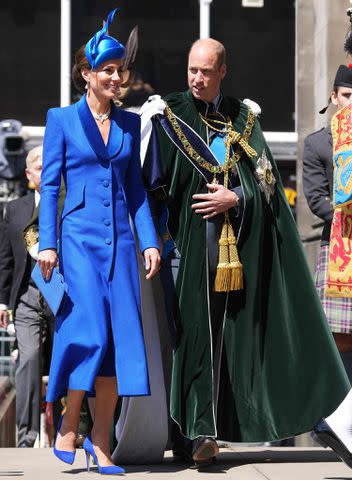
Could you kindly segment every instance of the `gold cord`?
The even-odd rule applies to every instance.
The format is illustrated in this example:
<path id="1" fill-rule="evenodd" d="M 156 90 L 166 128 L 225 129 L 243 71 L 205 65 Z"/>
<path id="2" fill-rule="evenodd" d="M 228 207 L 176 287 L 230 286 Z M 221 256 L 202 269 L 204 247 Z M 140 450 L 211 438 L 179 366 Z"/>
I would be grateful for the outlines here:
<path id="1" fill-rule="evenodd" d="M 225 168 L 232 169 L 241 158 L 242 152 L 237 150 L 229 159 L 228 165 L 215 165 L 212 164 L 203 158 L 192 146 L 183 132 L 177 120 L 170 107 L 166 106 L 165 110 L 165 114 L 178 138 L 188 155 L 201 167 L 205 169 L 214 175 L 214 182 L 216 179 L 216 174 L 225 173 Z M 229 130 L 226 134 L 225 143 L 228 136 L 230 135 L 231 145 L 238 143 L 242 148 L 242 149 L 248 156 L 253 157 L 258 156 L 254 149 L 247 144 L 250 137 L 255 121 L 255 115 L 248 109 L 247 121 L 242 137 L 239 133 L 234 131 L 229 116 L 226 124 L 229 128 Z M 221 129 L 219 132 L 224 133 Z"/>
<path id="2" fill-rule="evenodd" d="M 220 173 L 224 173 L 224 187 L 228 189 L 229 177 L 229 172 L 241 158 L 242 152 L 244 152 L 250 157 L 256 157 L 257 153 L 248 143 L 255 121 L 255 116 L 248 108 L 247 120 L 243 135 L 235 131 L 230 118 L 228 116 L 226 122 L 207 118 L 200 114 L 200 118 L 208 127 L 217 132 L 224 134 L 224 141 L 226 148 L 226 152 L 224 165 L 215 166 L 206 160 L 194 149 L 182 130 L 175 116 L 170 108 L 166 106 L 165 111 L 165 115 L 169 121 L 175 133 L 188 155 L 193 160 L 201 167 L 212 173 L 215 176 L 213 182 L 216 183 L 216 175 Z M 219 242 L 219 258 L 214 286 L 214 291 L 221 292 L 227 292 L 243 289 L 243 267 L 239 259 L 238 251 L 236 245 L 236 239 L 229 215 L 228 210 L 224 214 L 224 221 Z M 231 147 L 236 144 L 241 145 L 241 150 L 236 149 L 231 157 Z M 222 125 L 225 129 L 219 129 L 209 124 L 209 121 Z"/>
<path id="3" fill-rule="evenodd" d="M 224 133 L 224 130 L 219 128 L 215 128 L 215 127 L 208 122 L 212 122 L 221 125 L 227 130 L 232 129 L 232 123 L 230 117 L 226 117 L 226 122 L 207 117 L 203 116 L 200 112 L 199 115 L 202 121 L 211 129 L 219 133 Z"/>

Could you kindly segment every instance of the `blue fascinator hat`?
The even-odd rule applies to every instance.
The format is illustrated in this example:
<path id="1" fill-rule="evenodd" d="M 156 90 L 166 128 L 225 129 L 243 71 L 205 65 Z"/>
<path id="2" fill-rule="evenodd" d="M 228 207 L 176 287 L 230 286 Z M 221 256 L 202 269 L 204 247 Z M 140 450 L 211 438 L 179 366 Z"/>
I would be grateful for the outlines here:
<path id="1" fill-rule="evenodd" d="M 87 59 L 91 68 L 94 69 L 106 61 L 114 59 L 122 59 L 125 55 L 125 47 L 116 39 L 108 35 L 108 29 L 113 19 L 115 14 L 118 9 L 117 8 L 112 11 L 109 14 L 106 22 L 102 29 L 95 34 L 86 44 L 85 51 Z"/>

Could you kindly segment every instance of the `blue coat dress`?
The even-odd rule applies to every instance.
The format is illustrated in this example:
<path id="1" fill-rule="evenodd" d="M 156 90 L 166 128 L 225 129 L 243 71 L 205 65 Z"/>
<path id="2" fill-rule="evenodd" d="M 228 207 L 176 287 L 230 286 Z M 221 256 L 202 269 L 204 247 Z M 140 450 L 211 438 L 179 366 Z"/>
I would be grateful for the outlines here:
<path id="1" fill-rule="evenodd" d="M 159 248 L 146 195 L 142 182 L 139 153 L 140 147 L 140 120 L 138 115 L 120 110 L 112 105 L 110 135 L 106 146 L 88 106 L 84 95 L 78 103 L 64 108 L 55 108 L 48 111 L 44 140 L 39 229 L 40 250 L 57 247 L 57 231 L 60 235 L 59 250 L 59 265 L 68 287 L 68 297 L 57 315 L 47 397 L 48 402 L 65 395 L 67 388 L 94 392 L 95 376 L 117 376 L 119 396 L 146 396 L 150 393 L 143 335 L 140 317 L 140 298 L 138 272 L 135 243 L 129 222 L 129 213 L 135 225 L 142 251 L 150 247 Z M 59 226 L 57 226 L 57 207 L 61 176 L 65 181 L 67 192 Z"/>

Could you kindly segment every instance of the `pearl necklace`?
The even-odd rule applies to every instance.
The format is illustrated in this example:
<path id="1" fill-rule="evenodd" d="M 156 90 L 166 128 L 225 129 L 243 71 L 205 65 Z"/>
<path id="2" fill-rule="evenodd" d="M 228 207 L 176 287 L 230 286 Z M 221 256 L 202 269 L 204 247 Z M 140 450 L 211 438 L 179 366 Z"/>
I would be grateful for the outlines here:
<path id="1" fill-rule="evenodd" d="M 105 114 L 98 114 L 92 111 L 92 113 L 95 119 L 99 121 L 99 122 L 103 124 L 104 122 L 105 121 L 110 118 L 111 109 L 111 105 L 109 105 L 109 107 Z"/>

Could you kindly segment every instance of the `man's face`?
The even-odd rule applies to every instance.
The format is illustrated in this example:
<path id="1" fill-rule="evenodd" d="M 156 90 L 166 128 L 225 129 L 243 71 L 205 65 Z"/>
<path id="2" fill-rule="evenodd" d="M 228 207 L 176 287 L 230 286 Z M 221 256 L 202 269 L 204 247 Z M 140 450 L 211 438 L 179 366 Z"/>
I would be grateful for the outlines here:
<path id="1" fill-rule="evenodd" d="M 331 100 L 333 104 L 337 106 L 338 109 L 341 109 L 352 103 L 352 88 L 348 87 L 337 87 L 337 92 L 333 91 L 331 95 Z"/>
<path id="2" fill-rule="evenodd" d="M 194 46 L 189 54 L 188 67 L 188 85 L 194 97 L 203 101 L 210 102 L 214 100 L 220 91 L 221 80 L 226 76 L 226 65 L 224 64 L 220 66 L 218 64 L 218 57 L 215 49 L 203 45 L 201 46 Z"/>
<path id="3" fill-rule="evenodd" d="M 42 168 L 42 157 L 38 158 L 30 164 L 30 167 L 26 169 L 26 175 L 29 182 L 33 184 L 34 187 L 39 193 L 40 189 L 41 178 Z"/>

